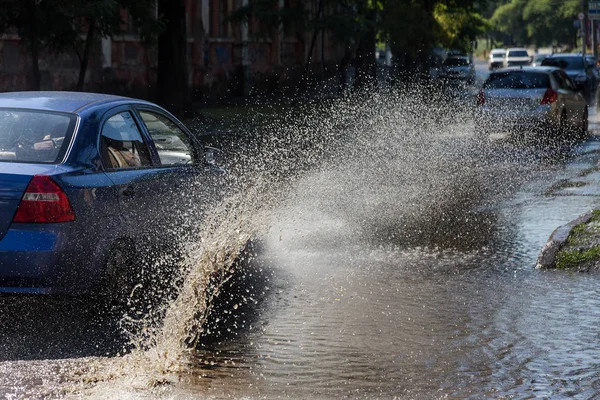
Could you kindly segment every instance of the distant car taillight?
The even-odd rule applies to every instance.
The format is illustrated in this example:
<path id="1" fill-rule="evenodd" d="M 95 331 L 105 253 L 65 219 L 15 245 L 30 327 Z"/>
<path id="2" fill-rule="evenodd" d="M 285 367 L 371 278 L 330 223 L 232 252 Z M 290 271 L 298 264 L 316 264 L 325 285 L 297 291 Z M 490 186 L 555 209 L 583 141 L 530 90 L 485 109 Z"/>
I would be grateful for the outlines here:
<path id="1" fill-rule="evenodd" d="M 480 106 L 485 104 L 485 99 L 483 87 L 479 92 L 477 96 L 476 103 L 479 107 Z"/>
<path id="2" fill-rule="evenodd" d="M 556 101 L 557 99 L 557 92 L 555 92 L 552 88 L 548 88 L 544 94 L 544 95 L 540 103 L 540 105 L 547 105 L 552 103 Z"/>
<path id="3" fill-rule="evenodd" d="M 60 222 L 75 221 L 75 216 L 72 207 L 64 191 L 47 175 L 35 175 L 29 183 L 12 222 L 42 223 L 53 222 Z"/>

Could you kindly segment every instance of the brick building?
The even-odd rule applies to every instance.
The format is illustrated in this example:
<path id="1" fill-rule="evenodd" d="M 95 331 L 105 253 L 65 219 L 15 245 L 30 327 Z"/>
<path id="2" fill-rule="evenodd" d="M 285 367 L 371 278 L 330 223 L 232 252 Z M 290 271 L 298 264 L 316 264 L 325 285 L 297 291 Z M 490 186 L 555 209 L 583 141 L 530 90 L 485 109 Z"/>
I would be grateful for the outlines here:
<path id="1" fill-rule="evenodd" d="M 252 91 L 267 92 L 284 91 L 297 82 L 307 59 L 313 33 L 302 31 L 300 27 L 287 24 L 266 34 L 252 18 L 247 24 L 237 24 L 225 22 L 226 17 L 252 0 L 186 0 L 188 41 L 188 68 L 191 93 L 195 98 L 209 99 L 247 95 Z M 86 77 L 85 90 L 123 94 L 152 99 L 154 95 L 157 63 L 157 48 L 143 45 L 132 24 L 129 24 L 121 35 L 110 38 L 99 38 L 90 60 Z M 17 35 L 5 34 L 0 37 L 0 91 L 26 90 L 31 88 L 30 55 Z M 76 85 L 79 69 L 79 62 L 75 53 L 52 54 L 46 51 L 40 54 L 41 90 L 73 90 Z M 321 77 L 334 73 L 335 62 L 341 58 L 343 50 L 324 33 L 320 33 L 315 43 L 311 72 Z M 319 0 L 305 0 L 305 7 L 315 11 Z M 273 0 L 275 7 L 289 7 L 290 0 Z M 127 12 L 122 10 L 123 20 L 128 21 Z"/>

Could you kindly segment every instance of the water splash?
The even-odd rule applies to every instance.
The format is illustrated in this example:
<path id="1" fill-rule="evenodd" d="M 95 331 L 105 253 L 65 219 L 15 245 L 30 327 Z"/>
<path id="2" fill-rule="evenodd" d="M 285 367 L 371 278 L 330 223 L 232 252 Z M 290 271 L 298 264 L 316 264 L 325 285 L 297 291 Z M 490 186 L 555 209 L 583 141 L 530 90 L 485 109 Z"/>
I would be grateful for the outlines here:
<path id="1" fill-rule="evenodd" d="M 195 228 L 185 234 L 182 284 L 173 300 L 159 306 L 160 310 L 129 321 L 135 349 L 125 356 L 110 361 L 102 360 L 83 374 L 83 382 L 105 381 L 118 386 L 147 389 L 178 381 L 186 372 L 190 354 L 203 336 L 205 325 L 213 303 L 250 240 L 260 239 L 293 209 L 300 220 L 306 216 L 323 214 L 343 223 L 336 231 L 342 241 L 368 241 L 406 246 L 422 243 L 435 246 L 483 245 L 487 238 L 469 237 L 470 227 L 481 222 L 474 220 L 473 208 L 491 206 L 500 197 L 510 195 L 525 177 L 515 178 L 515 170 L 511 163 L 496 160 L 492 172 L 487 164 L 495 155 L 490 144 L 474 140 L 470 107 L 450 101 L 437 89 L 412 86 L 397 91 L 368 93 L 294 107 L 282 113 L 271 122 L 243 133 L 229 150 L 229 191 L 224 199 L 203 211 L 201 221 L 193 220 Z M 488 221 L 492 232 L 494 221 Z"/>

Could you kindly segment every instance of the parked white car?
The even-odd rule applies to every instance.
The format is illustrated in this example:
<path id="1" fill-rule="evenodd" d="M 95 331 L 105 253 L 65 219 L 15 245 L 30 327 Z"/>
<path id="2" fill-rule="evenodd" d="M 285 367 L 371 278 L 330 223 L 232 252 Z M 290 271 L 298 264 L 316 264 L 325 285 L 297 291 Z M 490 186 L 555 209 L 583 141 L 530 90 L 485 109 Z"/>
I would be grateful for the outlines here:
<path id="1" fill-rule="evenodd" d="M 525 48 L 509 48 L 506 52 L 504 59 L 504 67 L 521 66 L 529 65 L 532 60 Z"/>
<path id="2" fill-rule="evenodd" d="M 490 53 L 488 59 L 488 64 L 489 70 L 493 70 L 494 69 L 503 67 L 505 54 L 506 54 L 506 50 L 498 48 L 499 49 L 493 49 Z"/>

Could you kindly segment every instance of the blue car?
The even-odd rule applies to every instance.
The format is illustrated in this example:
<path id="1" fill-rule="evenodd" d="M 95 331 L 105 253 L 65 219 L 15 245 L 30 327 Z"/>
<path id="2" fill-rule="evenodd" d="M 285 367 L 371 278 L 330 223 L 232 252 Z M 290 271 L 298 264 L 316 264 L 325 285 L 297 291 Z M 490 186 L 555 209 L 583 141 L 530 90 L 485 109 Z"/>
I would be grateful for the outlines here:
<path id="1" fill-rule="evenodd" d="M 213 165 L 209 154 L 199 139 L 171 114 L 153 103 L 136 99 L 102 94 L 62 92 L 16 92 L 0 94 L 0 292 L 42 294 L 85 294 L 105 287 L 120 288 L 132 283 L 139 272 L 135 264 L 139 240 L 150 236 L 161 237 L 191 218 L 188 208 L 216 188 L 221 170 Z"/>

